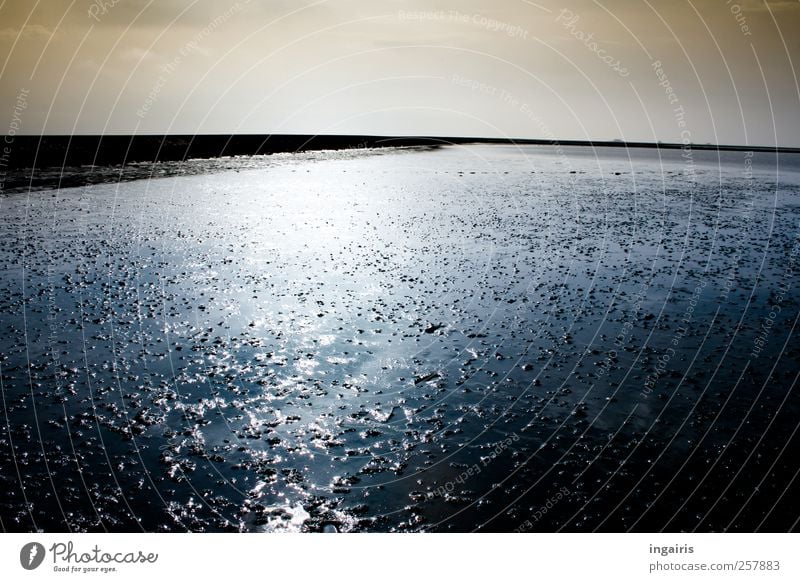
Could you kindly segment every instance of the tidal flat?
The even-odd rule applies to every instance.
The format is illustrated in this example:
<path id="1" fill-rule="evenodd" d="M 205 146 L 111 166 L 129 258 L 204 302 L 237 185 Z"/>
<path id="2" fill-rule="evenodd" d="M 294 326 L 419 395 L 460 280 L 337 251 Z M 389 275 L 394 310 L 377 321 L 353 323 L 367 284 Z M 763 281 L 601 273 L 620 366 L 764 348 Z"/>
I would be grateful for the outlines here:
<path id="1" fill-rule="evenodd" d="M 797 529 L 800 461 L 797 456 L 800 289 L 800 154 L 639 150 L 582 147 L 484 145 L 284 154 L 227 162 L 191 160 L 185 175 L 13 193 L 0 198 L 0 524 L 5 531 L 467 532 L 472 531 L 785 531 Z"/>

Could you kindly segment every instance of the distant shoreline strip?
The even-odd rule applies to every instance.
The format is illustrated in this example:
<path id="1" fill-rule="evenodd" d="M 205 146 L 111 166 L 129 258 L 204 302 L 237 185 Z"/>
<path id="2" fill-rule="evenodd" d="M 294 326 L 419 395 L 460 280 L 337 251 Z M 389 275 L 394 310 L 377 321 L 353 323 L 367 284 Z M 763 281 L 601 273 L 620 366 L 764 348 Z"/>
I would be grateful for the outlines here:
<path id="1" fill-rule="evenodd" d="M 621 141 L 603 141 L 414 136 L 320 135 L 286 135 L 213 134 L 203 135 L 75 135 L 15 136 L 4 159 L 6 168 L 41 168 L 122 165 L 130 163 L 178 161 L 201 158 L 262 155 L 305 151 L 368 148 L 486 144 L 521 146 L 527 145 L 664 149 L 685 149 L 687 144 Z M 800 148 L 735 145 L 689 144 L 694 150 L 745 151 L 780 153 L 800 153 Z"/>

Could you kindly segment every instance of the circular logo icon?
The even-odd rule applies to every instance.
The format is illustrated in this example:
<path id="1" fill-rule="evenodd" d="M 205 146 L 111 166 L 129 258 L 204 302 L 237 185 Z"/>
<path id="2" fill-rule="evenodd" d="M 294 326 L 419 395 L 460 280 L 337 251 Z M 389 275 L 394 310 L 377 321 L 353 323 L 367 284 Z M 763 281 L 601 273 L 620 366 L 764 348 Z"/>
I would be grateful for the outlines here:
<path id="1" fill-rule="evenodd" d="M 45 549 L 42 544 L 35 542 L 30 542 L 23 546 L 20 552 L 20 562 L 23 568 L 27 570 L 33 570 L 40 566 L 45 557 Z"/>

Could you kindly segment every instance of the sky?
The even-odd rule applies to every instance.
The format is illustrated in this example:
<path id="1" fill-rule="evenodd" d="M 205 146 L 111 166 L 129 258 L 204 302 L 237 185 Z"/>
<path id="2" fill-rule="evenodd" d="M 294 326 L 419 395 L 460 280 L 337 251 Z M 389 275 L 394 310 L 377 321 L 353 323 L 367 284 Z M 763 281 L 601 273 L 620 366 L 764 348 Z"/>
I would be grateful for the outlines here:
<path id="1" fill-rule="evenodd" d="M 536 0 L 265 0 L 0 0 L 0 101 L 10 134 L 273 133 L 472 136 L 553 139 L 656 141 L 800 147 L 800 92 L 796 67 L 800 61 L 800 0 Z"/>

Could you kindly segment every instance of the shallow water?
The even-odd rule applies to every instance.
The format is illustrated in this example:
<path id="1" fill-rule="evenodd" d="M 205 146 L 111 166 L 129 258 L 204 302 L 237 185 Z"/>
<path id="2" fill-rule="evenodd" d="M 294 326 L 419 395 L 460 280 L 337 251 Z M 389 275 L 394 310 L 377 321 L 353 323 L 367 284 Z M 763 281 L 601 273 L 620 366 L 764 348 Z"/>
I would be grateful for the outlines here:
<path id="1" fill-rule="evenodd" d="M 427 151 L 337 152 L 271 157 L 231 171 L 16 194 L 0 199 L 0 366 L 4 430 L 0 434 L 0 513 L 4 530 L 87 531 L 527 531 L 782 530 L 797 528 L 797 377 L 798 259 L 800 255 L 800 156 L 736 152 L 695 152 L 542 147 L 470 146 Z"/>

